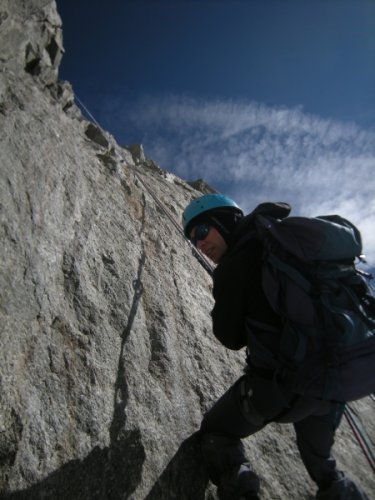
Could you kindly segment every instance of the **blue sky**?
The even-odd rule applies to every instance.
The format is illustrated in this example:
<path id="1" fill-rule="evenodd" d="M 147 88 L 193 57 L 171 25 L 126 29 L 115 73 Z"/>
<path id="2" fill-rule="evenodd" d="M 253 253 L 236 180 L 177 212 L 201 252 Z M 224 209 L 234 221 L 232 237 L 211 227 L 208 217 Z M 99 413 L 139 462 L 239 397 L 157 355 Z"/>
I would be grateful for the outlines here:
<path id="1" fill-rule="evenodd" d="M 230 195 L 247 211 L 264 200 L 283 200 L 293 204 L 295 214 L 316 215 L 326 213 L 341 213 L 359 225 L 363 233 L 367 255 L 375 263 L 375 59 L 375 0 L 169 0 L 56 0 L 63 22 L 65 55 L 60 69 L 60 78 L 71 82 L 74 90 L 105 130 L 111 132 L 120 144 L 142 143 L 147 156 L 163 168 L 189 180 L 202 177 L 219 190 Z"/>

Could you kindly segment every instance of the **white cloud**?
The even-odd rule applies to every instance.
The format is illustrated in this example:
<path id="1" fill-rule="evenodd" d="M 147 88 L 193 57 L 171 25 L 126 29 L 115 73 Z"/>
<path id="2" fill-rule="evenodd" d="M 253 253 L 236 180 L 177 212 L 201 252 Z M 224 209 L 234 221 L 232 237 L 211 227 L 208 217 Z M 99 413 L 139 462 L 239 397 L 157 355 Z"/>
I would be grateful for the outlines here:
<path id="1" fill-rule="evenodd" d="M 283 200 L 291 203 L 295 214 L 315 215 L 325 213 L 340 213 L 360 226 L 364 237 L 365 247 L 373 264 L 375 261 L 375 240 L 373 227 L 375 212 L 375 133 L 361 129 L 356 124 L 337 122 L 304 113 L 302 109 L 272 108 L 258 103 L 242 101 L 208 101 L 176 96 L 169 96 L 162 99 L 147 98 L 127 110 L 124 128 L 137 127 L 141 132 L 146 154 L 164 168 L 186 179 L 202 177 L 212 185 L 232 196 L 246 210 L 251 210 L 257 203 L 267 200 Z"/>

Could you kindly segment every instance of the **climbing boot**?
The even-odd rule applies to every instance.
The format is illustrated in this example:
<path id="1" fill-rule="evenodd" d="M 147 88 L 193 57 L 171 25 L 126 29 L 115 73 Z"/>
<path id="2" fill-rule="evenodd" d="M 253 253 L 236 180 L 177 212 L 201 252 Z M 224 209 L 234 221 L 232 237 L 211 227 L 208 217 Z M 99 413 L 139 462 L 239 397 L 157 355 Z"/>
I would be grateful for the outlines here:
<path id="1" fill-rule="evenodd" d="M 344 473 L 340 471 L 339 473 L 339 477 L 334 481 L 327 487 L 319 489 L 315 499 L 319 500 L 369 500 L 367 495 L 348 477 L 344 475 Z"/>
<path id="2" fill-rule="evenodd" d="M 250 469 L 250 465 L 248 463 L 244 463 L 239 466 L 234 467 L 229 471 L 221 476 L 219 482 L 217 492 L 219 500 L 232 500 L 236 499 L 251 500 L 255 500 L 259 498 L 257 495 L 259 490 L 259 477 Z"/>

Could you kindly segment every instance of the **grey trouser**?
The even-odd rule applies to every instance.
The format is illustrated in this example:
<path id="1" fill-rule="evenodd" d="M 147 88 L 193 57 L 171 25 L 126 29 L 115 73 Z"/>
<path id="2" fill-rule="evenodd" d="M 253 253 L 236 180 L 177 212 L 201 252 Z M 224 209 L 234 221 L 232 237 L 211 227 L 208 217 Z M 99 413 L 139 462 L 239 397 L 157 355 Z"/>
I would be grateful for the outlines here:
<path id="1" fill-rule="evenodd" d="M 264 428 L 269 422 L 288 422 L 294 424 L 299 451 L 308 473 L 315 482 L 320 490 L 324 490 L 341 477 L 336 468 L 336 463 L 331 454 L 335 431 L 339 424 L 344 408 L 343 404 L 324 401 L 288 394 L 276 395 L 273 382 L 256 375 L 254 376 L 244 375 L 221 397 L 205 416 L 202 422 L 200 432 L 203 457 L 210 478 L 215 484 L 219 484 L 221 477 L 226 474 L 229 469 L 248 461 L 245 456 L 241 438 L 249 436 Z"/>

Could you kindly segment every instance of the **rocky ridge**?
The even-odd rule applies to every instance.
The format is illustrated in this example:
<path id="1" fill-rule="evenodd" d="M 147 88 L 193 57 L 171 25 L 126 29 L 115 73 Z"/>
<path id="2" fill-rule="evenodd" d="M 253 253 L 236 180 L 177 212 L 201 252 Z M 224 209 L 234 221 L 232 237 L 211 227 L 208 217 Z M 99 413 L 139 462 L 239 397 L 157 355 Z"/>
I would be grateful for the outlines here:
<path id="1" fill-rule="evenodd" d="M 192 256 L 190 249 L 144 186 L 148 186 L 177 221 L 186 203 L 199 193 L 192 186 L 147 160 L 141 147 L 122 147 L 96 124 L 86 120 L 75 105 L 71 85 L 58 80 L 58 66 L 63 54 L 61 22 L 53 0 L 0 0 L 0 169 L 1 260 L 0 321 L 0 498 L 23 499 L 215 499 L 215 493 L 200 465 L 194 437 L 204 412 L 241 373 L 245 353 L 228 352 L 210 334 L 211 284 L 209 276 Z M 262 480 L 262 499 L 305 499 L 313 497 L 314 488 L 299 459 L 290 426 L 273 425 L 246 441 L 249 456 Z M 375 479 L 346 421 L 342 423 L 334 452 L 340 464 L 364 487 L 371 499 L 375 497 Z M 352 405 L 372 439 L 375 435 L 374 402 L 369 397 Z M 209 189 L 201 181 L 194 187 Z"/>

